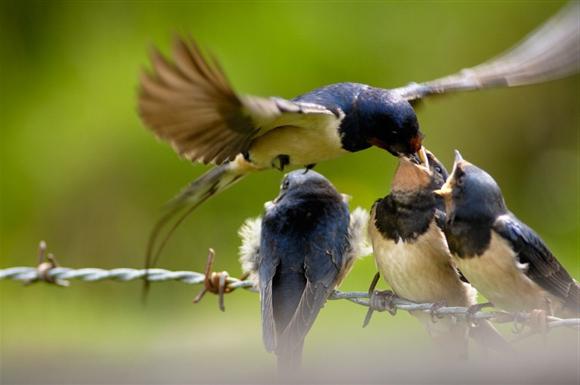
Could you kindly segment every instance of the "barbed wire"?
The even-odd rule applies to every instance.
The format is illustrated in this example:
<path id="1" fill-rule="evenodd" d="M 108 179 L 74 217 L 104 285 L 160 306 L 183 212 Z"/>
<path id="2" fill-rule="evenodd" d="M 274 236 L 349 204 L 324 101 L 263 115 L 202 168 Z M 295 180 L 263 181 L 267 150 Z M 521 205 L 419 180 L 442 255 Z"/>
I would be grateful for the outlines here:
<path id="1" fill-rule="evenodd" d="M 40 263 L 39 267 L 13 267 L 0 269 L 0 280 L 11 280 L 23 282 L 27 284 L 41 281 L 64 286 L 69 286 L 69 280 L 76 280 L 88 282 L 97 282 L 108 281 L 125 282 L 147 279 L 152 282 L 163 282 L 174 281 L 192 285 L 205 284 L 209 275 L 192 271 L 173 271 L 157 268 L 148 270 L 127 268 L 117 268 L 108 270 L 99 268 L 82 268 L 78 269 L 54 266 L 46 269 Z M 517 323 L 523 323 L 530 319 L 531 315 L 527 313 L 511 313 L 499 310 L 487 311 L 481 311 L 481 307 L 452 307 L 434 303 L 417 303 L 392 295 L 385 305 L 384 300 L 373 301 L 373 296 L 366 292 L 353 291 L 347 292 L 335 290 L 329 300 L 347 300 L 353 303 L 371 308 L 376 311 L 389 311 L 393 314 L 398 310 L 413 312 L 422 311 L 428 313 L 437 318 L 448 316 L 469 320 L 473 322 L 480 320 L 488 320 L 498 323 L 512 322 Z M 216 277 L 221 276 L 227 288 L 226 292 L 241 288 L 256 292 L 254 282 L 247 279 L 243 280 L 232 277 L 223 272 L 219 273 L 211 272 Z M 547 328 L 567 327 L 580 328 L 580 318 L 573 318 L 565 319 L 547 315 Z"/>
<path id="2" fill-rule="evenodd" d="M 117 268 L 108 270 L 99 268 L 75 268 L 60 267 L 54 255 L 47 252 L 47 243 L 41 240 L 38 250 L 38 267 L 15 267 L 0 269 L 0 280 L 12 280 L 30 284 L 37 282 L 44 282 L 60 286 L 69 286 L 69 280 L 78 280 L 88 282 L 116 281 L 123 282 L 138 280 L 145 280 L 149 282 L 163 282 L 174 281 L 192 285 L 203 285 L 202 289 L 193 302 L 198 303 L 208 291 L 218 295 L 220 310 L 225 311 L 224 295 L 240 288 L 256 292 L 255 282 L 247 277 L 240 279 L 232 277 L 225 271 L 217 272 L 213 271 L 215 252 L 210 248 L 204 273 L 189 271 L 173 271 L 156 268 L 145 269 Z M 513 332 L 520 334 L 531 320 L 538 323 L 537 313 L 511 313 L 499 310 L 481 311 L 486 307 L 492 307 L 489 303 L 465 307 L 446 306 L 442 303 L 416 303 L 397 296 L 391 291 L 375 291 L 374 288 L 379 278 L 377 273 L 368 292 L 346 292 L 335 290 L 328 299 L 333 300 L 346 300 L 369 308 L 362 327 L 367 325 L 374 311 L 387 311 L 394 316 L 399 309 L 410 312 L 425 312 L 430 314 L 433 322 L 438 318 L 451 317 L 456 320 L 463 319 L 470 325 L 474 325 L 481 320 L 488 320 L 498 323 L 513 322 Z M 548 316 L 544 314 L 540 326 L 531 327 L 527 333 L 520 335 L 520 339 L 538 333 L 545 333 L 551 329 L 559 327 L 568 327 L 580 330 L 580 318 L 571 318 L 565 319 L 552 316 Z"/>
<path id="3" fill-rule="evenodd" d="M 47 281 L 51 283 L 60 281 L 62 286 L 68 286 L 68 280 L 76 280 L 88 282 L 111 281 L 125 282 L 143 279 L 146 275 L 148 281 L 153 282 L 178 281 L 179 282 L 192 285 L 203 284 L 205 279 L 205 274 L 192 271 L 172 271 L 164 269 L 154 268 L 149 270 L 128 268 L 116 268 L 108 270 L 99 268 L 81 268 L 77 269 L 65 267 L 53 267 L 45 273 L 40 272 L 38 268 L 32 267 L 10 267 L 12 268 L 0 269 L 0 280 L 11 280 L 29 283 L 40 281 Z M 228 277 L 226 281 L 228 287 L 233 289 L 242 288 L 253 289 L 254 285 L 252 281 L 248 280 L 240 280 L 233 277 Z"/>

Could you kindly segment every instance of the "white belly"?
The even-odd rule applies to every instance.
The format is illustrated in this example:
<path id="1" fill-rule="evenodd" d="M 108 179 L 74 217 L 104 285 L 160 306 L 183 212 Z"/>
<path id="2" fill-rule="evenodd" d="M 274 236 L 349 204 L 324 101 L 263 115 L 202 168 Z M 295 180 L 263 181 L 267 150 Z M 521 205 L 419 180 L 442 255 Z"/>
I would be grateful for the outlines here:
<path id="1" fill-rule="evenodd" d="M 550 295 L 526 276 L 522 270 L 523 266 L 518 266 L 516 255 L 506 240 L 502 238 L 492 231 L 491 241 L 488 250 L 480 256 L 465 258 L 455 257 L 456 264 L 468 280 L 491 302 L 497 307 L 510 311 L 528 311 L 534 309 L 544 309 L 548 310 L 546 297 L 552 300 Z"/>
<path id="2" fill-rule="evenodd" d="M 412 243 L 396 242 L 384 239 L 374 225 L 369 226 L 376 264 L 383 277 L 389 284 L 397 295 L 416 302 L 437 302 L 444 301 L 451 306 L 468 306 L 476 303 L 476 291 L 468 284 L 462 282 L 454 268 L 444 235 L 433 221 L 427 232 L 420 236 Z"/>
<path id="3" fill-rule="evenodd" d="M 339 120 L 329 120 L 323 124 L 316 125 L 306 128 L 295 126 L 290 126 L 277 128 L 256 139 L 250 150 L 250 156 L 253 163 L 260 167 L 270 167 L 273 160 L 279 155 L 284 154 L 289 156 L 290 165 L 301 166 L 318 163 L 319 162 L 336 158 L 349 152 L 343 149 L 338 131 Z"/>

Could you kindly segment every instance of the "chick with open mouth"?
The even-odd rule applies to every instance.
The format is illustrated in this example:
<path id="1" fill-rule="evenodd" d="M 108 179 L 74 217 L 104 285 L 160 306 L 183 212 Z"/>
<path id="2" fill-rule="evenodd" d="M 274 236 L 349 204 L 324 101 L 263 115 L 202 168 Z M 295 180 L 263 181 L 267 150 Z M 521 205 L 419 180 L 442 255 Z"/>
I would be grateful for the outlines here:
<path id="1" fill-rule="evenodd" d="M 470 282 L 489 300 L 497 307 L 513 312 L 531 312 L 536 321 L 545 324 L 545 315 L 550 314 L 567 317 L 577 317 L 580 313 L 580 287 L 534 231 L 516 217 L 507 207 L 500 188 L 494 179 L 482 169 L 463 159 L 457 150 L 452 173 L 443 186 L 434 192 L 444 199 L 447 219 L 444 229 L 447 241 L 454 260 Z"/>
<path id="2" fill-rule="evenodd" d="M 382 277 L 390 286 L 396 295 L 415 302 L 468 307 L 475 305 L 477 300 L 477 292 L 463 277 L 456 268 L 452 260 L 442 228 L 445 222 L 444 200 L 432 192 L 443 185 L 448 175 L 444 166 L 433 154 L 422 147 L 416 155 L 404 156 L 399 157 L 399 163 L 392 181 L 391 192 L 373 205 L 369 226 L 369 235 L 372 243 L 376 265 Z M 470 328 L 467 322 L 458 321 L 448 318 L 435 321 L 427 312 L 416 312 L 412 314 L 421 321 L 436 344 L 452 357 L 466 357 L 468 353 L 468 336 L 470 335 L 485 346 L 498 350 L 509 351 L 511 347 L 488 321 L 480 322 L 475 328 Z"/>

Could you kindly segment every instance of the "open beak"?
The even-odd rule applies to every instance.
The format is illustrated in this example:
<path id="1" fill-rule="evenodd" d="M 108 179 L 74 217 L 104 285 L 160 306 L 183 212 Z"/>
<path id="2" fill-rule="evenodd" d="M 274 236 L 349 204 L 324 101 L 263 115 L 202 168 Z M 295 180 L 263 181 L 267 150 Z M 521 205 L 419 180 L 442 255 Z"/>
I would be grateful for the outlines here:
<path id="1" fill-rule="evenodd" d="M 445 182 L 445 183 L 440 189 L 436 190 L 433 191 L 433 193 L 443 198 L 450 196 L 452 192 L 451 181 L 449 180 Z"/>
<path id="2" fill-rule="evenodd" d="M 455 155 L 454 164 L 456 164 L 463 160 L 463 158 L 459 151 L 457 150 L 458 149 L 454 150 Z"/>
<path id="3" fill-rule="evenodd" d="M 421 146 L 421 147 L 417 153 L 418 156 L 422 164 L 428 169 L 430 168 L 429 162 L 424 146 Z"/>
<path id="4" fill-rule="evenodd" d="M 458 150 L 454 150 L 455 155 L 454 164 L 454 169 L 447 180 L 441 188 L 437 190 L 434 190 L 433 193 L 439 196 L 444 198 L 446 197 L 450 197 L 452 193 L 452 179 L 455 172 L 455 168 L 457 167 L 460 162 L 464 161 L 463 158 Z"/>

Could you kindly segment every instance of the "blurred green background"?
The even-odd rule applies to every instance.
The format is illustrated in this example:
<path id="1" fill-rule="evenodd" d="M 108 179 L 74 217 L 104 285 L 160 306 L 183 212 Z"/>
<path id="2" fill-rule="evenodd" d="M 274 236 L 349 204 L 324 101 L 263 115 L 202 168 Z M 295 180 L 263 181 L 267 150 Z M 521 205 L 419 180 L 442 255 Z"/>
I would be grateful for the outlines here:
<path id="1" fill-rule="evenodd" d="M 138 73 L 148 66 L 148 51 L 153 44 L 167 53 L 174 33 L 190 33 L 219 58 L 236 89 L 245 93 L 291 97 L 327 83 L 352 81 L 387 87 L 435 78 L 481 62 L 509 47 L 559 9 L 563 2 L 312 2 L 248 3 L 226 2 L 60 2 L 2 1 L 0 7 L 0 268 L 35 264 L 38 240 L 44 239 L 64 267 L 141 267 L 148 232 L 159 214 L 161 205 L 206 168 L 180 160 L 168 146 L 157 141 L 141 123 L 135 110 Z M 238 291 L 226 297 L 226 313 L 219 312 L 213 295 L 194 307 L 190 302 L 199 288 L 176 283 L 155 284 L 146 307 L 140 304 L 140 283 L 75 283 L 68 289 L 39 285 L 24 288 L 15 282 L 1 282 L 1 383 L 161 383 L 229 380 L 273 373 L 274 359 L 261 346 L 258 295 Z M 510 209 L 537 231 L 575 278 L 579 278 L 579 76 L 542 85 L 455 95 L 426 101 L 418 112 L 428 147 L 450 167 L 454 148 L 460 149 L 465 158 L 488 170 L 499 181 Z M 168 246 L 159 265 L 167 269 L 202 270 L 208 247 L 217 249 L 217 268 L 239 275 L 237 230 L 245 218 L 261 214 L 263 203 L 276 195 L 282 174 L 272 171 L 253 175 L 198 209 L 178 230 Z M 380 361 L 380 349 L 409 341 L 426 350 L 430 343 L 418 322 L 402 312 L 395 317 L 378 315 L 367 329 L 360 328 L 366 310 L 344 301 L 328 303 L 305 343 L 308 364 L 328 365 L 329 345 L 333 357 L 371 356 Z M 350 205 L 369 208 L 374 200 L 387 193 L 396 160 L 383 151 L 373 149 L 319 165 L 316 169 L 330 178 L 340 191 L 354 196 Z M 372 257 L 360 262 L 342 287 L 347 290 L 365 290 L 374 272 Z"/>

